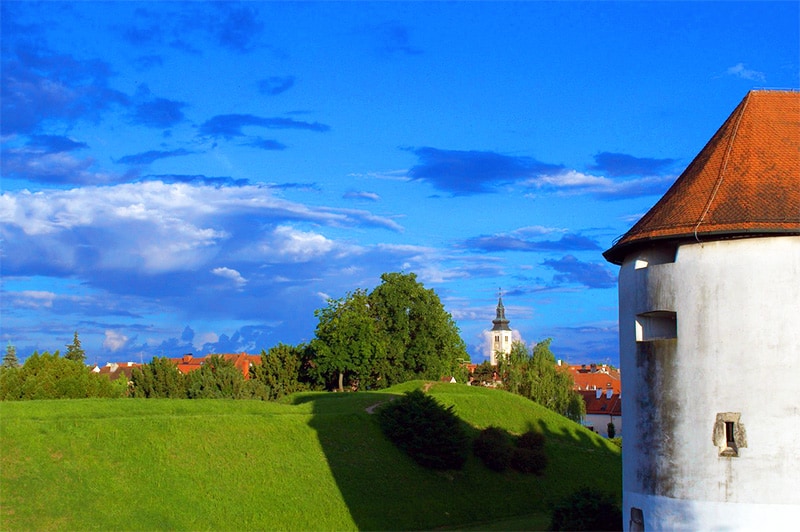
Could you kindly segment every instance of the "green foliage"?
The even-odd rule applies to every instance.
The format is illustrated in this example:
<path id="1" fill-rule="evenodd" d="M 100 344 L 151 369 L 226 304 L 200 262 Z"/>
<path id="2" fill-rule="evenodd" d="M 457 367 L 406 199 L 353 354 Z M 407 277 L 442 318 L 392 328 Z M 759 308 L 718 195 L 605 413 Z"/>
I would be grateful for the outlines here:
<path id="1" fill-rule="evenodd" d="M 151 362 L 133 370 L 131 378 L 132 386 L 132 397 L 141 398 L 187 398 L 187 379 L 167 357 L 154 357 Z"/>
<path id="2" fill-rule="evenodd" d="M 419 390 L 415 390 L 406 393 L 403 397 L 384 406 L 379 412 L 379 423 L 385 435 L 396 445 L 422 466 L 439 470 L 462 469 L 469 453 L 468 438 L 452 407 L 443 407 L 432 397 Z"/>
<path id="3" fill-rule="evenodd" d="M 468 359 L 466 347 L 450 314 L 446 312 L 436 293 L 417 282 L 415 274 L 386 273 L 381 276 L 381 284 L 370 293 L 359 289 L 343 298 L 329 300 L 327 307 L 316 310 L 315 315 L 319 321 L 311 347 L 314 354 L 314 372 L 319 382 L 328 388 L 338 387 L 341 391 L 347 382 L 352 389 L 369 389 L 382 388 L 413 379 L 437 380 L 443 376 L 457 375 L 462 362 Z"/>
<path id="4" fill-rule="evenodd" d="M 18 359 L 16 355 L 16 348 L 10 343 L 8 343 L 5 355 L 4 354 L 2 365 L 1 367 L 5 369 L 14 368 L 18 368 L 20 365 Z"/>
<path id="5" fill-rule="evenodd" d="M 297 347 L 283 344 L 278 344 L 267 351 L 261 350 L 261 364 L 251 367 L 251 381 L 262 382 L 267 391 L 267 399 L 274 400 L 299 391 L 307 390 L 307 385 L 300 382 L 305 347 L 301 345 Z"/>
<path id="6" fill-rule="evenodd" d="M 121 393 L 115 388 L 107 378 L 91 372 L 89 368 L 80 362 L 61 357 L 58 351 L 53 354 L 36 352 L 27 359 L 22 367 L 0 369 L 0 400 L 28 400 L 74 398 L 101 397 L 107 398 L 120 397 Z"/>
<path id="7" fill-rule="evenodd" d="M 370 314 L 367 292 L 363 290 L 357 290 L 344 298 L 328 301 L 328 306 L 314 312 L 319 321 L 311 346 L 314 352 L 315 373 L 319 381 L 329 389 L 335 386 L 342 392 L 346 380 L 354 390 L 360 387 L 369 388 L 378 384 L 374 370 L 378 365 L 378 361 L 386 356 L 384 339 L 378 332 L 377 324 Z"/>
<path id="8" fill-rule="evenodd" d="M 241 371 L 235 366 L 234 362 L 217 355 L 212 355 L 207 357 L 205 361 L 200 368 L 191 372 L 187 376 L 187 397 L 191 399 L 239 399 L 245 396 L 245 380 Z"/>
<path id="9" fill-rule="evenodd" d="M 545 469 L 547 465 L 547 457 L 544 450 L 536 450 L 517 447 L 513 449 L 510 465 L 513 469 L 522 473 L 540 475 L 544 474 Z"/>
<path id="10" fill-rule="evenodd" d="M 557 504 L 553 510 L 550 529 L 556 531 L 562 530 L 573 531 L 613 531 L 622 530 L 622 514 L 614 496 L 592 488 L 582 488 Z"/>
<path id="11" fill-rule="evenodd" d="M 512 437 L 507 431 L 498 427 L 490 426 L 480 432 L 473 443 L 473 452 L 488 468 L 500 473 L 510 467 L 520 473 L 542 475 L 547 465 L 547 456 L 545 450 L 545 435 L 536 431 L 528 431 L 515 439 L 516 447 L 512 442 Z"/>
<path id="12" fill-rule="evenodd" d="M 471 375 L 473 379 L 473 381 L 480 385 L 494 382 L 494 376 L 495 370 L 488 360 L 476 366 Z"/>
<path id="13" fill-rule="evenodd" d="M 405 274 L 396 272 L 381 274 L 381 283 L 369 296 L 369 304 L 373 319 L 377 322 L 379 331 L 385 339 L 386 355 L 378 371 L 386 386 L 417 378 L 433 380 L 454 374 L 462 361 L 468 359 L 466 347 L 450 314 L 446 312 L 437 294 L 431 289 L 427 289 L 418 281 L 414 273 Z"/>
<path id="14" fill-rule="evenodd" d="M 508 432 L 498 427 L 491 426 L 482 430 L 478 435 L 473 442 L 473 452 L 489 469 L 499 472 L 506 470 L 509 466 L 514 449 Z"/>
<path id="15" fill-rule="evenodd" d="M 622 449 L 622 437 L 617 436 L 619 437 L 610 438 L 609 441 L 621 449 Z"/>
<path id="16" fill-rule="evenodd" d="M 585 414 L 585 405 L 579 394 L 573 390 L 574 381 L 569 373 L 558 369 L 555 358 L 550 349 L 551 338 L 536 344 L 530 354 L 524 344 L 516 341 L 512 346 L 512 351 L 507 360 L 501 360 L 498 370 L 502 377 L 503 386 L 506 390 L 526 397 L 574 421 L 579 421 Z"/>
<path id="17" fill-rule="evenodd" d="M 72 343 L 67 345 L 67 351 L 65 355 L 66 359 L 82 363 L 85 363 L 85 351 L 82 349 L 80 340 L 79 339 L 77 331 L 75 331 Z"/>

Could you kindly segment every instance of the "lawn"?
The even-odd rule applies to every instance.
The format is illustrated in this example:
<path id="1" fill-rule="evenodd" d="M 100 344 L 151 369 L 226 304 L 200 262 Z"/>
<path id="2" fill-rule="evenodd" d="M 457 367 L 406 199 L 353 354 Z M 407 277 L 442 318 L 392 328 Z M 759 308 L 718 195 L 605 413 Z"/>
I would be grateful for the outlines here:
<path id="1" fill-rule="evenodd" d="M 550 464 L 544 477 L 491 472 L 472 456 L 462 471 L 436 473 L 417 466 L 384 438 L 367 408 L 424 383 L 408 383 L 402 387 L 379 392 L 298 394 L 281 403 L 222 400 L 67 400 L 0 403 L 0 527 L 4 530 L 268 530 L 500 529 L 543 528 L 552 502 L 583 485 L 598 486 L 618 495 L 621 488 L 620 451 L 597 436 L 523 398 L 499 391 L 436 383 L 428 392 L 454 409 L 472 432 L 493 423 L 516 433 L 534 427 L 547 433 Z"/>

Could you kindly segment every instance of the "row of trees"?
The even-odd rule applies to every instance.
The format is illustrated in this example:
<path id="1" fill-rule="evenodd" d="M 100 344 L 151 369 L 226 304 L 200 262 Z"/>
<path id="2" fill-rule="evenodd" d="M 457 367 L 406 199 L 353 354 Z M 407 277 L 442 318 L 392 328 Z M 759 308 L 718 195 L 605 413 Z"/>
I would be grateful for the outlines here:
<path id="1" fill-rule="evenodd" d="M 413 379 L 437 380 L 443 376 L 456 376 L 462 383 L 468 379 L 465 364 L 468 360 L 466 347 L 450 314 L 446 312 L 437 294 L 421 284 L 413 273 L 383 273 L 380 285 L 370 292 L 359 289 L 339 299 L 330 299 L 325 307 L 317 310 L 318 325 L 312 343 L 293 346 L 281 344 L 261 353 L 261 364 L 253 366 L 247 380 L 232 362 L 212 355 L 200 369 L 184 376 L 169 359 L 157 357 L 132 373 L 130 386 L 119 384 L 112 388 L 98 384 L 100 377 L 84 366 L 85 355 L 76 331 L 65 355 L 35 354 L 20 369 L 12 346 L 7 350 L 0 381 L 0 398 L 30 398 L 108 396 L 127 394 L 137 397 L 191 398 L 256 398 L 271 400 L 302 390 L 383 388 Z M 495 371 L 507 391 L 524 396 L 574 420 L 579 420 L 585 413 L 585 406 L 580 396 L 572 390 L 573 383 L 569 373 L 558 371 L 549 339 L 536 344 L 531 351 L 521 342 L 514 343 L 509 357 L 500 357 L 497 369 L 484 362 L 473 375 L 477 381 L 492 381 Z"/>
<path id="2" fill-rule="evenodd" d="M 155 357 L 151 362 L 133 370 L 131 377 L 130 396 L 141 398 L 174 398 L 185 399 L 222 398 L 274 400 L 292 393 L 312 388 L 312 384 L 302 377 L 303 356 L 307 354 L 307 349 L 302 346 L 296 347 L 280 344 L 267 351 L 261 351 L 261 364 L 251 367 L 247 379 L 232 361 L 216 355 L 209 356 L 200 368 L 187 374 L 181 373 L 175 364 L 167 358 Z"/>

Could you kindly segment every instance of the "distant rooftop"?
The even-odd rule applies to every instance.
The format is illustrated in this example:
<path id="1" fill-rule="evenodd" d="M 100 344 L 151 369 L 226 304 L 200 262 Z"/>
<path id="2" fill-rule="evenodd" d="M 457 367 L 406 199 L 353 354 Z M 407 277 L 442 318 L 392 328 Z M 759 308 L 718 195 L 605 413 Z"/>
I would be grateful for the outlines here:
<path id="1" fill-rule="evenodd" d="M 626 234 L 603 254 L 612 263 L 621 264 L 626 256 L 636 249 L 664 241 L 703 241 L 772 234 L 800 234 L 800 91 L 757 90 L 749 92 L 721 127 L 665 194 Z"/>

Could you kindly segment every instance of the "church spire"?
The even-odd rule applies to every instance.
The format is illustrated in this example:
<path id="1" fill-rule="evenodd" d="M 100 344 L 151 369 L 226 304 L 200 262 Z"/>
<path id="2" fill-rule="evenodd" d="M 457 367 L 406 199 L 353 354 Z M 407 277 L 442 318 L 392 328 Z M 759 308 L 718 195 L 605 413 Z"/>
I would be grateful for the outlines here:
<path id="1" fill-rule="evenodd" d="M 509 320 L 505 316 L 505 311 L 504 306 L 502 300 L 502 293 L 500 290 L 498 302 L 496 310 L 496 318 L 492 320 L 493 326 L 492 331 L 502 330 L 510 330 L 509 325 Z"/>

